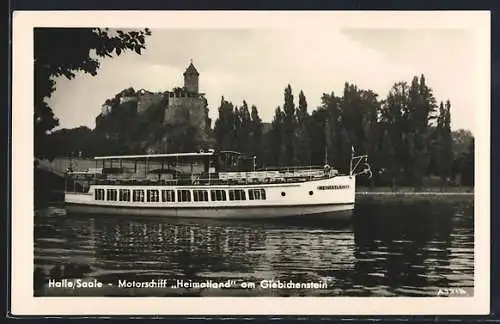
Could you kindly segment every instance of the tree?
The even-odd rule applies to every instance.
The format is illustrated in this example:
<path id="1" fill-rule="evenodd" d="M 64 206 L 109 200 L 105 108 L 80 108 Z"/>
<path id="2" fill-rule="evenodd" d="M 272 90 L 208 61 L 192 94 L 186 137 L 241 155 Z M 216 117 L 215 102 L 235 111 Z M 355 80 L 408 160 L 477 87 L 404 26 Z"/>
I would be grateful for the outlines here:
<path id="1" fill-rule="evenodd" d="M 151 34 L 149 29 L 125 32 L 118 30 L 113 32 L 107 28 L 34 28 L 34 119 L 35 157 L 46 157 L 47 134 L 54 128 L 59 125 L 59 121 L 46 101 L 56 89 L 56 78 L 63 76 L 70 80 L 76 77 L 75 73 L 80 72 L 96 75 L 100 65 L 99 60 L 100 58 L 117 56 L 127 51 L 134 51 L 139 55 L 145 47 L 145 38 Z"/>
<path id="2" fill-rule="evenodd" d="M 299 103 L 297 112 L 297 116 L 299 116 L 302 118 L 303 118 L 308 115 L 308 106 L 307 101 L 305 95 L 302 90 L 301 90 L 299 94 Z"/>
<path id="3" fill-rule="evenodd" d="M 247 102 L 244 100 L 242 105 L 239 109 L 237 113 L 239 118 L 238 128 L 236 130 L 237 134 L 237 149 L 242 152 L 248 153 L 250 149 L 251 131 L 252 126 L 251 123 L 251 118 Z"/>
<path id="4" fill-rule="evenodd" d="M 308 131 L 311 141 L 311 165 L 323 165 L 324 162 L 325 150 L 327 146 L 326 143 L 326 137 L 325 135 L 326 131 L 325 126 L 327 118 L 328 111 L 323 106 L 318 109 L 312 112 Z"/>
<path id="5" fill-rule="evenodd" d="M 408 148 L 405 142 L 406 125 L 405 121 L 406 117 L 406 113 L 408 86 L 406 82 L 396 82 L 390 90 L 384 103 L 381 108 L 380 117 L 385 133 L 383 142 L 385 146 L 383 152 L 394 155 L 390 158 L 386 155 L 384 159 L 391 166 L 386 169 L 391 173 L 390 176 L 394 185 L 396 184 L 407 164 Z"/>
<path id="6" fill-rule="evenodd" d="M 333 92 L 330 94 L 323 94 L 321 101 L 321 109 L 326 110 L 325 119 L 323 125 L 324 130 L 322 135 L 324 138 L 325 148 L 321 162 L 322 164 L 327 163 L 333 163 L 335 168 L 344 166 L 343 157 L 341 151 L 345 144 L 341 143 L 342 137 L 342 130 L 346 128 L 345 119 L 342 119 L 341 99 L 335 96 Z M 316 133 L 318 137 L 320 136 L 320 133 Z M 315 139 L 319 141 L 319 138 Z"/>
<path id="7" fill-rule="evenodd" d="M 295 161 L 294 135 L 295 131 L 295 108 L 294 99 L 291 86 L 289 85 L 285 88 L 284 95 L 284 103 L 283 110 L 284 114 L 283 125 L 283 129 L 284 155 L 285 153 L 284 162 L 287 165 L 292 165 Z"/>
<path id="8" fill-rule="evenodd" d="M 263 128 L 262 121 L 258 113 L 257 107 L 254 105 L 252 105 L 251 110 L 251 124 L 250 147 L 250 153 L 254 154 L 257 158 L 257 163 L 262 164 L 263 155 L 263 148 L 262 150 L 263 142 Z"/>
<path id="9" fill-rule="evenodd" d="M 84 126 L 71 129 L 60 129 L 52 133 L 47 139 L 48 143 L 52 150 L 52 154 L 56 156 L 80 156 L 78 155 L 87 156 L 92 155 L 92 130 Z"/>
<path id="10" fill-rule="evenodd" d="M 211 134 L 211 126 L 212 120 L 209 116 L 209 111 L 208 102 L 206 98 L 203 98 L 204 104 L 205 125 L 205 133 L 210 136 Z"/>
<path id="11" fill-rule="evenodd" d="M 451 104 L 449 99 L 444 106 L 442 101 L 439 106 L 439 115 L 437 119 L 437 125 L 436 130 L 437 136 L 438 158 L 436 162 L 437 166 L 437 171 L 443 182 L 452 175 L 452 170 L 453 158 L 452 145 L 452 141 L 450 123 L 450 114 Z"/>
<path id="12" fill-rule="evenodd" d="M 364 140 L 363 127 L 362 123 L 363 121 L 363 108 L 361 103 L 360 92 L 356 85 L 345 82 L 343 96 L 340 101 L 339 111 L 342 124 L 348 135 L 347 141 L 359 151 L 364 151 L 363 144 Z M 338 127 L 339 122 L 334 120 L 335 123 L 339 131 L 342 129 Z"/>
<path id="13" fill-rule="evenodd" d="M 426 145 L 424 135 L 427 128 L 427 121 L 425 117 L 425 113 L 423 99 L 421 95 L 420 86 L 418 77 L 415 76 L 412 80 L 408 93 L 408 99 L 405 111 L 405 126 L 404 130 L 406 147 L 408 147 L 405 172 L 408 181 L 412 183 L 421 183 L 426 169 L 428 165 L 426 159 Z"/>
<path id="14" fill-rule="evenodd" d="M 231 144 L 229 148 L 229 149 L 234 150 L 239 150 L 239 138 L 241 127 L 241 122 L 238 105 L 234 105 L 233 114 L 233 122 L 232 135 Z"/>
<path id="15" fill-rule="evenodd" d="M 270 142 L 270 159 L 275 166 L 280 166 L 283 162 L 282 154 L 283 150 L 283 139 L 284 131 L 283 133 L 285 114 L 278 105 L 275 111 L 274 120 L 273 118 L 271 131 L 269 132 Z"/>
<path id="16" fill-rule="evenodd" d="M 420 186 L 422 183 L 424 175 L 428 173 L 431 165 L 433 153 L 431 123 L 435 116 L 436 102 L 431 89 L 425 84 L 425 78 L 422 74 L 420 78 L 416 76 L 413 78 L 410 86 L 405 82 L 399 82 L 395 83 L 388 95 L 384 106 L 381 110 L 381 121 L 388 127 L 389 135 L 396 154 L 396 159 L 393 163 L 398 163 L 398 168 L 392 168 L 403 176 L 401 180 L 409 184 Z"/>
<path id="17" fill-rule="evenodd" d="M 214 128 L 214 132 L 217 144 L 219 148 L 224 149 L 230 149 L 234 148 L 235 144 L 235 120 L 237 116 L 235 116 L 233 104 L 227 101 L 222 96 L 221 103 L 218 109 L 219 113 L 218 118 L 215 123 Z"/>
<path id="18" fill-rule="evenodd" d="M 300 91 L 299 96 L 299 105 L 296 111 L 297 125 L 295 136 L 295 146 L 297 159 L 300 163 L 311 164 L 311 146 L 309 130 L 310 116 L 307 110 L 308 108 L 307 101 L 303 91 Z"/>
<path id="19" fill-rule="evenodd" d="M 475 180 L 475 150 L 474 137 L 469 145 L 469 148 L 466 154 L 464 154 L 464 166 L 462 172 L 462 184 L 469 186 L 474 186 Z"/>
<path id="20" fill-rule="evenodd" d="M 473 139 L 473 136 L 470 130 L 460 129 L 451 132 L 452 142 L 452 151 L 455 158 L 467 152 L 471 143 Z"/>
<path id="21" fill-rule="evenodd" d="M 400 170 L 400 166 L 397 162 L 397 155 L 395 151 L 395 148 L 391 140 L 388 128 L 385 128 L 381 136 L 380 149 L 380 153 L 377 157 L 378 166 L 377 175 L 380 175 L 382 179 L 378 179 L 382 185 L 389 184 L 393 187 L 395 187 L 397 183 L 397 179 Z"/>
<path id="22" fill-rule="evenodd" d="M 381 103 L 378 99 L 378 95 L 371 90 L 361 90 L 359 93 L 360 103 L 362 110 L 361 123 L 362 129 L 360 132 L 360 147 L 358 147 L 360 154 L 367 154 L 369 159 L 372 171 L 376 173 L 380 170 L 380 164 L 377 162 L 380 155 L 380 145 L 382 141 L 383 132 L 382 125 L 379 121 L 378 117 L 381 107 Z M 375 185 L 373 180 L 363 177 L 360 181 L 368 181 L 371 186 Z"/>
<path id="23" fill-rule="evenodd" d="M 354 86 L 350 86 L 346 82 L 343 97 L 337 97 L 333 92 L 329 95 L 324 94 L 322 98 L 322 102 L 327 112 L 327 119 L 325 122 L 326 147 L 327 163 L 332 163 L 335 168 L 344 172 L 349 172 L 349 161 L 351 156 L 352 148 L 355 144 L 357 140 L 356 132 L 359 127 L 356 127 L 356 117 L 353 113 L 356 108 L 354 108 L 354 96 L 350 93 L 358 91 Z"/>

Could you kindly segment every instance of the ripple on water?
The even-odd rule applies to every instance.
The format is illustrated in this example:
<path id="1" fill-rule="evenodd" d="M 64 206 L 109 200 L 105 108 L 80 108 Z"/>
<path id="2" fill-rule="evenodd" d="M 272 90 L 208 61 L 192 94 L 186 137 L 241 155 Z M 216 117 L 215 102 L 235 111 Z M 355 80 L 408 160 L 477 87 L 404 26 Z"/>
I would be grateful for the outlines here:
<path id="1" fill-rule="evenodd" d="M 111 281 L 124 278 L 149 279 L 153 278 L 198 279 L 239 279 L 256 281 L 275 278 L 298 281 L 327 279 L 332 284 L 328 289 L 315 291 L 251 291 L 256 296 L 292 295 L 339 296 L 434 296 L 438 285 L 445 287 L 473 286 L 474 261 L 473 224 L 466 219 L 471 209 L 464 209 L 460 222 L 454 220 L 449 207 L 439 211 L 437 205 L 410 208 L 399 206 L 386 206 L 382 208 L 368 208 L 354 227 L 329 225 L 288 226 L 284 224 L 249 223 L 198 221 L 144 220 L 121 218 L 94 218 L 35 217 L 35 266 L 47 269 L 73 261 L 77 258 L 92 269 L 91 275 Z M 419 217 L 430 213 L 429 208 L 435 213 L 441 213 L 443 217 Z M 224 291 L 212 292 L 206 290 L 205 294 L 224 294 Z M 392 217 L 404 213 L 407 217 Z"/>

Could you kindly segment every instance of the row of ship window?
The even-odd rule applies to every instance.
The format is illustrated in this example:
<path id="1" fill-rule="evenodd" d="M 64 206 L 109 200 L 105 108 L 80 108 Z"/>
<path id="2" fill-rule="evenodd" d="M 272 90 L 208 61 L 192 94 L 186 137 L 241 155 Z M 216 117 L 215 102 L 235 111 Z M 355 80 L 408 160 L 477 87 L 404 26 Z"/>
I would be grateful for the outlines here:
<path id="1" fill-rule="evenodd" d="M 198 202 L 209 201 L 209 194 L 207 190 L 165 190 L 149 189 L 145 190 L 141 189 L 94 189 L 94 200 L 146 202 L 189 202 L 193 201 Z M 210 190 L 210 201 L 224 201 L 228 200 L 232 201 L 247 200 L 246 190 L 236 189 L 233 190 Z M 266 200 L 266 194 L 264 189 L 248 189 L 248 200 Z"/>

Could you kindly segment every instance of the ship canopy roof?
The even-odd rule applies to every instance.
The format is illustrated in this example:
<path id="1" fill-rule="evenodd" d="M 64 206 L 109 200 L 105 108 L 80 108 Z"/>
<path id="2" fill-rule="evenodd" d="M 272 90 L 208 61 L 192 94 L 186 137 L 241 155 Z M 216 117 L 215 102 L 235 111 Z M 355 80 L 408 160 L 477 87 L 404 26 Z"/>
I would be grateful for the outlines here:
<path id="1" fill-rule="evenodd" d="M 214 152 L 211 151 L 207 152 L 200 152 L 182 153 L 156 154 L 134 155 L 127 155 L 105 156 L 97 156 L 93 158 L 96 160 L 101 160 L 122 159 L 134 159 L 138 160 L 151 159 L 158 159 L 179 158 L 183 157 L 190 158 L 205 157 L 214 155 Z"/>
<path id="2" fill-rule="evenodd" d="M 173 153 L 155 154 L 133 155 L 125 155 L 103 156 L 97 156 L 93 158 L 96 160 L 111 160 L 130 159 L 134 160 L 167 159 L 172 159 L 185 158 L 189 159 L 204 158 L 217 155 L 218 154 L 233 155 L 242 156 L 240 157 L 252 156 L 248 154 L 234 151 L 221 151 L 210 150 L 206 151 L 195 152 L 179 153 Z"/>

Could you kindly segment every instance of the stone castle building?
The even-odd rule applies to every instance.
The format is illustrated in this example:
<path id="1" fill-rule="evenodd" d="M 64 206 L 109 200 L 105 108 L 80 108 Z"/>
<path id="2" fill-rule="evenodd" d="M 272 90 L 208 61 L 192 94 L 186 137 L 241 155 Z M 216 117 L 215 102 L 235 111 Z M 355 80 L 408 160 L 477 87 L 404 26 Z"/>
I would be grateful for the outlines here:
<path id="1" fill-rule="evenodd" d="M 175 88 L 171 91 L 166 92 L 164 96 L 167 96 L 164 123 L 188 122 L 192 125 L 196 125 L 205 130 L 208 111 L 206 110 L 207 102 L 204 93 L 199 93 L 199 73 L 191 62 L 183 75 L 184 77 L 184 86 L 181 88 Z"/>
<path id="2" fill-rule="evenodd" d="M 187 123 L 199 127 L 203 134 L 207 126 L 208 117 L 207 102 L 204 93 L 199 92 L 199 74 L 192 61 L 183 74 L 184 79 L 184 83 L 183 87 L 174 87 L 172 90 L 163 92 L 153 92 L 143 89 L 131 94 L 122 95 L 119 100 L 121 104 L 133 101 L 137 103 L 137 115 L 142 114 L 152 108 L 159 104 L 163 106 L 165 110 L 163 123 L 173 125 Z M 111 107 L 105 104 L 102 107 L 100 116 L 97 117 L 101 119 L 110 113 Z"/>

